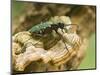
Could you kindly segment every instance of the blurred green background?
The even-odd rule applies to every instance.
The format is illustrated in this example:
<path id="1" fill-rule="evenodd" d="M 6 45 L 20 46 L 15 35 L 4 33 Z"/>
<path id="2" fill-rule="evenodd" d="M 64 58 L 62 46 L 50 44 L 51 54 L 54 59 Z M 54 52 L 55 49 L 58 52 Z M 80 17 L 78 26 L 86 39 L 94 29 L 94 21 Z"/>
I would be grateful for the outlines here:
<path id="1" fill-rule="evenodd" d="M 89 44 L 86 51 L 87 51 L 86 54 L 86 56 L 80 65 L 79 69 L 92 69 L 96 68 L 96 60 L 95 55 L 96 57 L 95 53 L 96 55 L 96 42 L 95 44 L 96 39 L 95 41 L 96 37 L 94 36 L 96 36 L 94 32 L 89 39 Z"/>
<path id="2" fill-rule="evenodd" d="M 96 37 L 95 38 L 96 34 L 94 33 L 93 33 L 92 34 L 89 38 L 89 43 L 88 47 L 86 51 L 87 51 L 86 54 L 86 56 L 82 62 L 79 67 L 79 69 L 95 69 L 96 67 L 96 58 L 95 60 L 96 56 L 95 58 L 96 54 L 95 56 L 96 52 L 96 42 L 95 44 L 96 40 L 95 41 Z M 23 12 L 21 11 L 23 11 L 25 7 L 23 6 L 25 6 L 23 2 L 13 2 L 12 7 L 12 19 L 17 16 L 21 13 Z"/>

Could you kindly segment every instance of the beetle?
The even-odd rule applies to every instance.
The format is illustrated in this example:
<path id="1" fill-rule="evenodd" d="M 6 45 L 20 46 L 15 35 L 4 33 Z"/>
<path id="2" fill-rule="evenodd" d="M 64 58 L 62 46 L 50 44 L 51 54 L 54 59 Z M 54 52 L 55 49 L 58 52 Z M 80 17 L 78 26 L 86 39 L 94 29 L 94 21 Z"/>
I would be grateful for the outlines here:
<path id="1" fill-rule="evenodd" d="M 58 29 L 61 29 L 63 33 L 63 30 L 65 30 L 67 34 L 68 33 L 75 32 L 77 27 L 77 25 L 75 24 L 67 24 L 63 22 L 63 19 L 56 18 L 58 19 L 53 18 L 53 19 L 42 23 L 41 21 L 41 23 L 34 26 L 30 29 L 29 30 L 30 33 L 33 33 L 39 36 L 42 36 L 50 34 L 53 30 L 60 36 L 65 45 L 65 48 L 68 50 L 64 40 L 62 36 L 62 34 L 61 36 L 58 32 Z M 39 42 L 41 40 L 40 38 Z"/>

